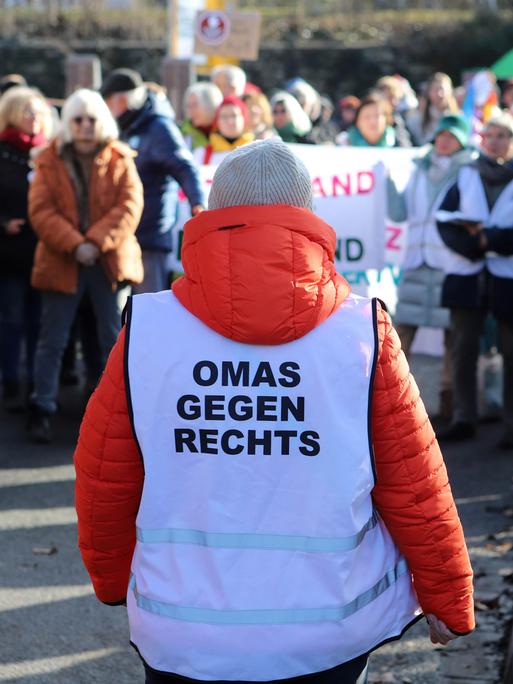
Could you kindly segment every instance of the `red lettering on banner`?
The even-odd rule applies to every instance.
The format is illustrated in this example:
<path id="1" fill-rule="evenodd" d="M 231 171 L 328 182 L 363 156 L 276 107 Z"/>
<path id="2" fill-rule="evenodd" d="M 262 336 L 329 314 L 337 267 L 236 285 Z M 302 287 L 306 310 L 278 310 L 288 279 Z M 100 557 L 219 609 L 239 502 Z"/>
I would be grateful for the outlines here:
<path id="1" fill-rule="evenodd" d="M 315 177 L 312 181 L 312 189 L 314 197 L 326 197 L 327 194 L 323 186 L 323 183 L 321 177 Z"/>
<path id="2" fill-rule="evenodd" d="M 386 249 L 394 251 L 401 251 L 401 246 L 397 242 L 403 232 L 401 227 L 388 225 L 386 228 L 389 235 L 388 239 L 385 246 Z"/>
<path id="3" fill-rule="evenodd" d="M 373 171 L 361 171 L 359 172 L 347 173 L 322 176 L 317 176 L 312 179 L 312 189 L 314 197 L 333 197 L 348 196 L 360 194 L 367 194 L 373 191 L 375 186 L 375 179 Z"/>
<path id="4" fill-rule="evenodd" d="M 374 189 L 375 183 L 375 177 L 373 171 L 361 171 L 357 173 L 357 188 L 356 190 L 357 194 L 366 194 L 370 192 Z"/>
<path id="5" fill-rule="evenodd" d="M 338 175 L 332 176 L 332 194 L 335 198 L 341 194 L 346 195 L 351 195 L 351 178 L 349 174 L 345 174 L 342 180 Z M 338 191 L 339 187 L 342 191 L 340 194 Z"/>

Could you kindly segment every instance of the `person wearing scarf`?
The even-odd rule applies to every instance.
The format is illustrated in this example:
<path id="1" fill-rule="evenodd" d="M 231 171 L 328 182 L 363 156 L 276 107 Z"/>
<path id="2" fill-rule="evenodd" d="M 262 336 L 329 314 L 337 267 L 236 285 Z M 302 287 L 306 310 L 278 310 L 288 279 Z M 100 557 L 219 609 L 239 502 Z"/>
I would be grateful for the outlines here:
<path id="1" fill-rule="evenodd" d="M 274 127 L 282 141 L 286 143 L 308 143 L 307 137 L 312 128 L 312 122 L 295 97 L 290 93 L 283 91 L 278 91 L 270 100 L 272 110 Z"/>
<path id="2" fill-rule="evenodd" d="M 16 86 L 2 97 L 0 103 L 0 362 L 4 406 L 9 410 L 18 410 L 22 409 L 20 362 L 22 342 L 26 340 L 26 377 L 29 387 L 32 383 L 34 355 L 39 323 L 39 294 L 30 286 L 30 274 L 37 240 L 27 218 L 28 193 L 30 168 L 30 154 L 33 149 L 46 144 L 51 122 L 50 108 L 40 93 L 28 87 Z"/>
<path id="3" fill-rule="evenodd" d="M 408 356 L 419 327 L 424 327 L 444 330 L 444 358 L 440 380 L 439 419 L 450 420 L 452 413 L 452 387 L 450 359 L 449 311 L 440 304 L 442 284 L 444 280 L 444 258 L 448 250 L 439 236 L 436 224 L 436 212 L 447 191 L 456 179 L 460 168 L 474 160 L 478 153 L 468 147 L 470 129 L 465 117 L 457 115 L 450 115 L 442 118 L 435 132 L 434 141 L 414 163 L 413 171 L 403 192 L 399 194 L 391 178 L 388 184 L 388 197 L 389 217 L 396 222 L 408 221 L 408 239 L 406 251 L 401 266 L 403 273 L 398 291 L 398 300 L 394 322 L 401 341 L 403 351 Z"/>
<path id="4" fill-rule="evenodd" d="M 219 164 L 227 153 L 243 145 L 253 142 L 255 138 L 254 133 L 248 130 L 249 123 L 247 107 L 244 101 L 234 96 L 226 96 L 217 109 L 209 139 L 208 145 L 199 149 L 195 155 L 199 164 Z"/>
<path id="5" fill-rule="evenodd" d="M 395 147 L 397 143 L 394 128 L 387 125 L 387 121 L 385 107 L 385 103 L 381 97 L 373 96 L 367 96 L 361 103 L 357 111 L 354 125 L 348 130 L 345 144 L 350 146 L 363 147 L 381 147 L 390 148 Z"/>
<path id="6" fill-rule="evenodd" d="M 438 227 L 441 237 L 454 256 L 446 271 L 442 292 L 442 304 L 451 309 L 451 325 L 454 411 L 452 424 L 438 436 L 445 441 L 460 441 L 474 437 L 477 423 L 477 366 L 480 340 L 487 315 L 491 314 L 497 320 L 499 339 L 499 350 L 503 357 L 503 433 L 496 446 L 503 449 L 513 449 L 513 117 L 507 113 L 501 113 L 489 119 L 484 129 L 481 155 L 473 164 L 460 170 L 457 182 L 449 189 L 437 215 Z"/>

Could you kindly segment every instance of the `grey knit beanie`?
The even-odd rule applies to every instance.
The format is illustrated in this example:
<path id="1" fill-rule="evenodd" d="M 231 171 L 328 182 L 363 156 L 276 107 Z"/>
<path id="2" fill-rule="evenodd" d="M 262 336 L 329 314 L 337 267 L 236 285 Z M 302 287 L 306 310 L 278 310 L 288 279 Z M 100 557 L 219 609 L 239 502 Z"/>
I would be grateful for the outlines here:
<path id="1" fill-rule="evenodd" d="M 250 143 L 235 149 L 222 161 L 214 175 L 208 202 L 208 209 L 215 209 L 247 205 L 270 205 L 283 204 L 312 210 L 312 191 L 309 173 L 301 160 L 293 154 L 287 146 L 278 137 Z"/>

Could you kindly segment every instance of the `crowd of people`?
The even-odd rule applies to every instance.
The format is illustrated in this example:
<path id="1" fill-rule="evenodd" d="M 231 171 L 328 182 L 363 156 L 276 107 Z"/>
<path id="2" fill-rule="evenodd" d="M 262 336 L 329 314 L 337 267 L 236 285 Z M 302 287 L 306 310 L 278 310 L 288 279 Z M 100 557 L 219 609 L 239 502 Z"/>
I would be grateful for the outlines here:
<path id="1" fill-rule="evenodd" d="M 60 383 L 83 382 L 87 394 L 95 386 L 121 326 L 121 313 L 129 293 L 157 292 L 168 288 L 172 279 L 172 229 L 177 217 L 179 187 L 184 192 L 194 217 L 207 207 L 199 170 L 201 164 L 219 164 L 229 152 L 254 141 L 276 138 L 288 143 L 386 148 L 420 147 L 413 173 L 404 191 L 389 181 L 388 200 L 390 218 L 409 222 L 409 239 L 395 322 L 407 355 L 418 327 L 444 328 L 445 353 L 440 388 L 440 414 L 447 422 L 439 437 L 449 440 L 472 438 L 478 421 L 476 371 L 480 349 L 499 347 L 503 358 L 504 432 L 499 446 L 513 449 L 513 223 L 507 219 L 513 190 L 513 116 L 509 113 L 511 84 L 504 84 L 502 101 L 485 117 L 463 115 L 465 89 L 454 87 L 448 74 L 436 73 L 415 91 L 406 79 L 396 75 L 381 77 L 368 93 L 346 95 L 336 103 L 299 77 L 267 96 L 238 66 L 220 65 L 213 70 L 209 80 L 192 84 L 184 94 L 184 120 L 178 122 L 164 90 L 130 69 L 118 69 L 108 74 L 99 93 L 81 88 L 66 99 L 60 112 L 20 75 L 11 74 L 0 80 L 0 364 L 4 407 L 11 411 L 28 410 L 28 435 L 36 442 L 50 443 L 52 415 L 57 411 Z M 77 371 L 77 356 L 84 360 Z"/>

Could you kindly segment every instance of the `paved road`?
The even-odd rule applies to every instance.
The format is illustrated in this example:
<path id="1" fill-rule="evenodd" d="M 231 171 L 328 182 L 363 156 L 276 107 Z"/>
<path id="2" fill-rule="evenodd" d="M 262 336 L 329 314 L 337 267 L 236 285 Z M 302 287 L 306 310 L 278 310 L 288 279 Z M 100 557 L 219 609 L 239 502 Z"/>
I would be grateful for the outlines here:
<path id="1" fill-rule="evenodd" d="M 16 682 L 20 684 L 125 684 L 142 681 L 142 673 L 138 658 L 128 645 L 125 609 L 105 607 L 95 600 L 77 551 L 71 458 L 82 406 L 78 390 L 66 390 L 61 398 L 63 409 L 57 428 L 56 441 L 51 447 L 35 447 L 25 442 L 23 417 L 0 412 L 0 630 L 0 682 Z M 489 633 L 486 640 L 474 635 L 474 641 L 460 641 L 447 653 L 433 648 L 425 637 L 425 626 L 420 624 L 400 642 L 386 647 L 373 656 L 371 682 L 414 682 L 418 684 L 444 682 L 498 682 L 501 657 L 498 650 L 505 627 L 504 605 L 493 608 L 499 570 L 505 576 L 512 563 L 507 544 L 513 537 L 503 510 L 512 504 L 513 454 L 501 453 L 492 447 L 499 434 L 497 426 L 482 428 L 478 439 L 472 444 L 446 450 L 446 458 L 474 561 L 484 579 L 494 580 L 484 599 L 490 604 L 481 617 Z M 425 357 L 417 357 L 413 363 L 419 384 L 432 409 L 435 393 L 437 362 Z M 480 671 L 469 657 L 477 652 L 483 665 Z"/>

